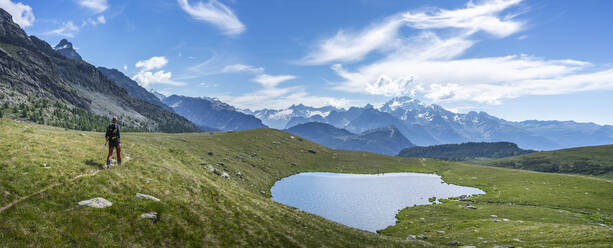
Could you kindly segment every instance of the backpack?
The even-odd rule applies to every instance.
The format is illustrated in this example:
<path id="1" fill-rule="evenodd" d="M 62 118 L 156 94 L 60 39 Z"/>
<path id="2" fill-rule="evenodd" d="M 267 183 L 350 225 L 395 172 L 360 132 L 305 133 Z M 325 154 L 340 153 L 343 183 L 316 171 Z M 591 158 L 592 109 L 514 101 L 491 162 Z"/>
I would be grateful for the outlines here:
<path id="1" fill-rule="evenodd" d="M 112 123 L 107 127 L 106 132 L 107 141 L 108 140 L 115 140 L 117 137 L 118 136 L 118 132 L 119 128 L 117 124 L 113 123 Z"/>

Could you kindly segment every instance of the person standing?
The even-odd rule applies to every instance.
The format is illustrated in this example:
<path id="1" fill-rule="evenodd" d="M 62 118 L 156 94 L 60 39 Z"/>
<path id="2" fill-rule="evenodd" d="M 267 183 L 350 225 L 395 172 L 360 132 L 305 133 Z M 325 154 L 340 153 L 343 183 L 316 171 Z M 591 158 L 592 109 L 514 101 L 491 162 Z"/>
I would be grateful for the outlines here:
<path id="1" fill-rule="evenodd" d="M 120 128 L 118 123 L 118 119 L 115 115 L 112 119 L 112 120 L 111 124 L 107 127 L 105 136 L 107 141 L 109 145 L 109 150 L 106 163 L 106 169 L 107 167 L 108 169 L 111 164 L 111 159 L 113 152 L 114 149 L 118 150 L 117 151 L 117 164 L 121 166 L 121 157 L 120 134 Z"/>

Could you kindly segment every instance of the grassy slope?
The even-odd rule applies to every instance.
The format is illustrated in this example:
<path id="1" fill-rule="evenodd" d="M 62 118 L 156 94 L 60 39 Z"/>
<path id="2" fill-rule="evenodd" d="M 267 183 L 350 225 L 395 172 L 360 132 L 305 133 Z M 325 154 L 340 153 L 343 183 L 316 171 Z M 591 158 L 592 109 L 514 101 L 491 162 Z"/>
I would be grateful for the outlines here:
<path id="1" fill-rule="evenodd" d="M 124 153 L 131 158 L 124 166 L 102 171 L 97 170 L 103 155 L 100 133 L 71 131 L 51 127 L 0 120 L 0 194 L 5 191 L 12 193 L 7 197 L 0 196 L 0 208 L 18 199 L 50 185 L 58 185 L 16 204 L 0 213 L 0 247 L 45 246 L 184 246 L 353 247 L 438 246 L 452 240 L 475 245 L 512 244 L 524 246 L 546 245 L 607 246 L 613 242 L 613 230 L 597 223 L 613 224 L 613 182 L 602 179 L 568 175 L 549 174 L 423 159 L 399 158 L 360 152 L 336 151 L 294 138 L 285 132 L 266 129 L 229 133 L 168 134 L 125 133 L 122 140 Z M 478 187 L 489 193 L 473 198 L 477 210 L 461 209 L 456 201 L 436 205 L 407 208 L 399 212 L 397 225 L 387 228 L 379 235 L 353 229 L 269 200 L 269 190 L 275 180 L 302 171 L 332 171 L 368 173 L 400 171 L 437 172 L 449 183 Z M 78 201 L 101 196 L 114 203 L 108 209 L 97 209 L 75 206 Z M 224 179 L 208 171 L 207 165 L 225 163 L 232 178 Z M 157 210 L 161 220 L 154 223 L 139 218 L 140 213 Z M 430 237 L 424 242 L 403 241 L 408 234 L 419 234 L 423 232 Z M 138 192 L 160 197 L 161 203 L 133 197 Z M 512 221 L 497 223 L 491 222 L 490 213 Z M 97 173 L 75 179 L 78 174 Z M 310 148 L 316 149 L 317 154 L 307 153 Z M 243 180 L 234 174 L 239 171 L 243 174 Z M 446 234 L 438 234 L 433 230 L 443 230 Z M 52 168 L 42 168 L 43 162 Z"/>
<path id="2" fill-rule="evenodd" d="M 609 179 L 613 179 L 613 145 L 605 145 L 601 146 L 582 147 L 550 151 L 539 152 L 535 153 L 493 160 L 476 161 L 476 163 L 484 165 L 520 169 L 550 172 L 571 173 L 591 175 Z"/>

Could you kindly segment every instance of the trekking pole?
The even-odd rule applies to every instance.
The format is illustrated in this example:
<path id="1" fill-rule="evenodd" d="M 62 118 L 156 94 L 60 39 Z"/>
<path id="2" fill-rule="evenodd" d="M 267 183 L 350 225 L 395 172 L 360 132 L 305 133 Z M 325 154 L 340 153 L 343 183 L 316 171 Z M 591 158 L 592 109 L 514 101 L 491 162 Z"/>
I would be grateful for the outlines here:
<path id="1" fill-rule="evenodd" d="M 105 142 L 103 146 L 103 153 L 102 151 L 103 157 L 103 168 L 106 168 L 106 158 L 108 158 L 104 156 L 106 156 L 106 146 L 108 142 L 108 140 L 106 141 Z"/>

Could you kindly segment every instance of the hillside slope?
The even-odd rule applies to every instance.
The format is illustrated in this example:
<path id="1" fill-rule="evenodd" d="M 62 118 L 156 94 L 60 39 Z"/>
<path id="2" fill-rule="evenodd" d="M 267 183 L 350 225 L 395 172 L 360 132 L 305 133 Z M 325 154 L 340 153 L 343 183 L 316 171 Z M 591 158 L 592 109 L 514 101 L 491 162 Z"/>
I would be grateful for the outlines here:
<path id="1" fill-rule="evenodd" d="M 575 148 L 541 152 L 512 157 L 494 160 L 478 162 L 481 164 L 491 166 L 512 168 L 530 170 L 545 172 L 582 174 L 597 176 L 613 179 L 613 145 L 606 145 L 602 146 L 582 147 Z"/>
<path id="2" fill-rule="evenodd" d="M 74 129 L 87 130 L 101 130 L 107 125 L 110 116 L 119 116 L 121 124 L 127 129 L 146 131 L 185 132 L 198 130 L 196 126 L 183 117 L 159 107 L 132 97 L 123 89 L 117 86 L 93 66 L 83 61 L 66 58 L 48 44 L 34 36 L 29 36 L 16 24 L 12 21 L 12 16 L 0 8 L 0 101 L 3 105 L 1 111 L 7 112 L 16 118 Z"/>
<path id="3" fill-rule="evenodd" d="M 485 158 L 501 158 L 514 156 L 536 152 L 532 150 L 526 150 L 519 148 L 516 144 L 508 142 L 478 142 L 466 142 L 468 143 L 437 145 L 425 147 L 412 147 L 404 149 L 397 156 L 408 157 L 413 157 L 434 158 L 453 161 L 462 161 Z"/>
<path id="4" fill-rule="evenodd" d="M 405 148 L 414 146 L 411 142 L 404 137 L 394 126 L 368 130 L 359 134 L 353 134 L 346 130 L 337 128 L 328 124 L 316 122 L 308 122 L 310 123 L 300 124 L 286 130 L 286 131 L 306 138 L 323 145 L 336 149 L 363 151 L 389 155 L 396 155 L 401 150 Z"/>
<path id="5" fill-rule="evenodd" d="M 533 172 L 424 159 L 393 157 L 362 152 L 332 150 L 305 140 L 291 139 L 288 133 L 267 128 L 239 132 L 174 134 L 127 133 L 121 135 L 125 165 L 108 170 L 99 170 L 104 154 L 101 146 L 103 133 L 75 131 L 8 120 L 0 118 L 0 226 L 1 246 L 12 247 L 93 247 L 238 247 L 391 247 L 446 246 L 450 240 L 480 247 L 499 245 L 562 247 L 607 247 L 613 240 L 613 197 L 613 182 L 596 178 Z M 412 171 L 440 174 L 447 183 L 478 187 L 488 193 L 468 199 L 477 210 L 462 208 L 463 202 L 451 201 L 441 204 L 405 208 L 398 213 L 398 223 L 376 234 L 350 228 L 269 200 L 270 188 L 276 180 L 302 171 L 318 171 L 364 173 Z M 104 209 L 75 206 L 79 201 L 101 196 L 114 204 Z M 158 212 L 158 220 L 154 222 L 138 217 L 149 210 Z M 428 238 L 423 241 L 405 241 L 406 236 L 424 233 Z M 159 202 L 134 197 L 137 192 L 160 198 Z M 209 171 L 209 166 L 229 174 L 228 180 Z M 308 149 L 316 150 L 316 154 L 308 153 Z"/>

